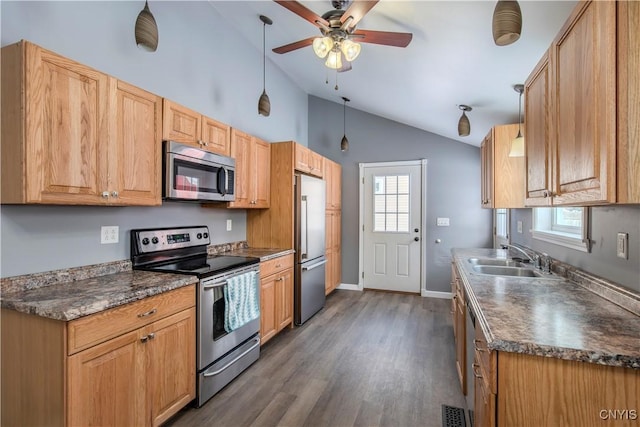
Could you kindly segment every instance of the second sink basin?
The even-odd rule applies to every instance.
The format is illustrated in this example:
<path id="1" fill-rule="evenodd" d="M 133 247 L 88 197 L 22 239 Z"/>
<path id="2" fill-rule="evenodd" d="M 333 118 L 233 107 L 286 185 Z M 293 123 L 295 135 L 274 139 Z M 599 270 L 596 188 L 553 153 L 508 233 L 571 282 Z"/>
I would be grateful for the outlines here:
<path id="1" fill-rule="evenodd" d="M 483 274 L 503 276 L 533 277 L 542 277 L 543 274 L 535 270 L 525 268 L 510 266 L 488 265 L 474 265 L 473 270 L 479 273 Z"/>
<path id="2" fill-rule="evenodd" d="M 472 258 L 468 258 L 468 262 L 475 266 L 496 266 L 517 267 L 521 267 L 524 265 L 521 263 L 513 260 L 503 259 L 490 259 Z"/>

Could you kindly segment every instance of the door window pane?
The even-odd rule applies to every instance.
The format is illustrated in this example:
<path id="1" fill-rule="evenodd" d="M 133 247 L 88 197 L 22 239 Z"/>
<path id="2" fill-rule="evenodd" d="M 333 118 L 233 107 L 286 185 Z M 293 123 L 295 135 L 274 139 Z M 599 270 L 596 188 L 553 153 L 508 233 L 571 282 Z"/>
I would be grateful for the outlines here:
<path id="1" fill-rule="evenodd" d="M 374 232 L 408 232 L 410 220 L 409 215 L 409 175 L 386 175 L 384 176 L 375 176 L 373 181 L 374 185 L 373 191 L 374 195 Z"/>

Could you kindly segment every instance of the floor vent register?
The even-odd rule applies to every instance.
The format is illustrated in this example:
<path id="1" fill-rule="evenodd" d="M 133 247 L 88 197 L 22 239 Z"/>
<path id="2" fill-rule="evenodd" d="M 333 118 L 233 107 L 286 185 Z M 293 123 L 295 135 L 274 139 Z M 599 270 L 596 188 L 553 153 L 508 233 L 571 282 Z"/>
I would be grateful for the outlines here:
<path id="1" fill-rule="evenodd" d="M 445 405 L 442 405 L 442 427 L 466 427 L 465 416 L 465 410 L 462 408 Z"/>

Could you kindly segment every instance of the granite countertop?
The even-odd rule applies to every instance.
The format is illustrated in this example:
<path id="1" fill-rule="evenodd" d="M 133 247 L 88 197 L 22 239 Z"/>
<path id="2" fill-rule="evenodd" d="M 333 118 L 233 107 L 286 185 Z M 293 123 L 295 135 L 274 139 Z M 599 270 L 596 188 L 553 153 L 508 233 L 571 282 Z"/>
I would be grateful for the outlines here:
<path id="1" fill-rule="evenodd" d="M 134 270 L 128 270 L 84 279 L 69 281 L 59 281 L 38 286 L 20 289 L 16 286 L 12 289 L 8 285 L 3 288 L 1 299 L 1 307 L 57 320 L 68 321 L 175 289 L 198 282 L 197 277 L 193 276 L 149 272 Z M 38 277 L 45 277 L 41 273 Z"/>
<path id="2" fill-rule="evenodd" d="M 294 253 L 293 249 L 264 248 L 263 248 L 242 248 L 234 250 L 222 253 L 225 255 L 253 257 L 260 258 L 260 262 L 268 261 L 269 260 Z"/>
<path id="3" fill-rule="evenodd" d="M 617 305 L 593 292 L 586 287 L 557 275 L 545 277 L 530 278 L 507 276 L 495 276 L 476 273 L 467 259 L 475 257 L 480 258 L 507 259 L 507 251 L 499 249 L 453 249 L 452 253 L 464 284 L 465 293 L 480 326 L 485 334 L 490 350 L 520 353 L 640 369 L 640 316 Z"/>

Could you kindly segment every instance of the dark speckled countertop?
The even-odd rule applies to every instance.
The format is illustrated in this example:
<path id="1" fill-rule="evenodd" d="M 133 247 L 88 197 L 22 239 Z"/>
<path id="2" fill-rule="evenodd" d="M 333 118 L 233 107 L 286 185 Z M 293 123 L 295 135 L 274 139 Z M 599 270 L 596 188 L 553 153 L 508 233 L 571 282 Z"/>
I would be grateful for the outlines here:
<path id="1" fill-rule="evenodd" d="M 453 249 L 452 253 L 464 284 L 464 290 L 479 323 L 487 338 L 489 348 L 493 350 L 528 354 L 640 369 L 640 316 L 600 296 L 584 286 L 560 276 L 553 276 L 538 278 L 524 278 L 508 276 L 494 276 L 476 273 L 469 262 L 468 258 L 507 258 L 507 251 L 490 249 Z"/>

